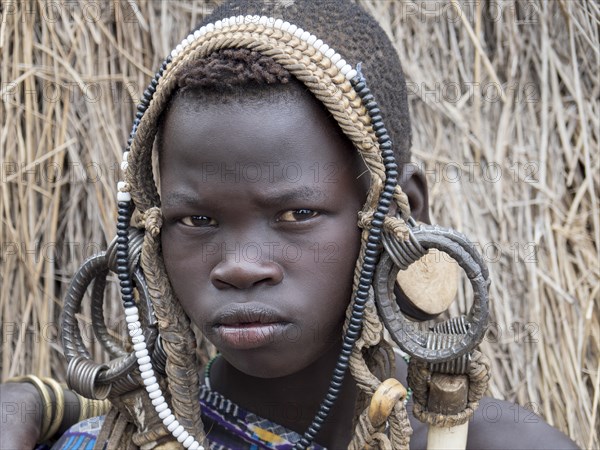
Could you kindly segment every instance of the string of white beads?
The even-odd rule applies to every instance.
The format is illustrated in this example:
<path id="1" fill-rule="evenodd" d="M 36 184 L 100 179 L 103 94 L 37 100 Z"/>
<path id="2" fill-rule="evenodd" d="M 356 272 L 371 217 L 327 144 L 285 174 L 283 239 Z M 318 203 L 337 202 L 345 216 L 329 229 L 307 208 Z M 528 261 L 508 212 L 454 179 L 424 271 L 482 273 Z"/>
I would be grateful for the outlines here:
<path id="1" fill-rule="evenodd" d="M 195 41 L 210 32 L 223 29 L 232 26 L 244 24 L 257 24 L 287 32 L 311 45 L 332 61 L 348 81 L 352 79 L 357 75 L 357 71 L 340 56 L 337 52 L 315 36 L 299 27 L 286 21 L 265 16 L 251 15 L 241 16 L 232 16 L 204 26 L 190 34 L 178 44 L 171 53 L 172 58 L 178 56 L 181 52 Z"/>
<path id="2" fill-rule="evenodd" d="M 127 323 L 128 331 L 134 345 L 134 349 L 142 379 L 146 390 L 159 417 L 170 432 L 185 448 L 192 450 L 205 450 L 195 438 L 189 434 L 177 420 L 168 406 L 158 383 L 152 367 L 151 361 L 139 319 L 138 308 L 134 306 L 125 309 L 125 318 Z"/>
<path id="3" fill-rule="evenodd" d="M 129 188 L 127 183 L 120 180 L 117 184 L 117 202 L 128 202 L 131 200 L 131 196 L 129 192 Z M 124 171 L 126 171 L 128 167 L 128 160 L 129 152 L 124 152 L 122 157 L 121 168 Z"/>

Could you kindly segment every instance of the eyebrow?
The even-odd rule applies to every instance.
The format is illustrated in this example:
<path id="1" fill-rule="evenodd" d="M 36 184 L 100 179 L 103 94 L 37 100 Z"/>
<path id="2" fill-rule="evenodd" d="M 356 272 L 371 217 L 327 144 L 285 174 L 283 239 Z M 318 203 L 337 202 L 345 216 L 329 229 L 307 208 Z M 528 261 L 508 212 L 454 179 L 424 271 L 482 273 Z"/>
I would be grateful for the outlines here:
<path id="1" fill-rule="evenodd" d="M 294 201 L 315 201 L 327 198 L 327 194 L 320 188 L 316 186 L 309 186 L 305 185 L 289 189 L 278 189 L 271 193 L 267 192 L 264 196 L 264 202 L 271 204 L 283 204 Z"/>
<path id="2" fill-rule="evenodd" d="M 263 195 L 260 202 L 264 204 L 283 204 L 294 201 L 314 201 L 326 199 L 327 195 L 323 190 L 318 187 L 305 185 L 288 189 L 275 189 L 271 192 L 267 191 Z M 184 191 L 174 191 L 165 196 L 162 203 L 174 207 L 192 206 L 197 205 L 201 198 L 200 195 Z"/>
<path id="3" fill-rule="evenodd" d="M 191 206 L 197 203 L 200 197 L 198 195 L 194 195 L 187 192 L 180 191 L 176 191 L 170 193 L 164 197 L 163 196 L 162 203 L 167 204 L 172 207 Z"/>

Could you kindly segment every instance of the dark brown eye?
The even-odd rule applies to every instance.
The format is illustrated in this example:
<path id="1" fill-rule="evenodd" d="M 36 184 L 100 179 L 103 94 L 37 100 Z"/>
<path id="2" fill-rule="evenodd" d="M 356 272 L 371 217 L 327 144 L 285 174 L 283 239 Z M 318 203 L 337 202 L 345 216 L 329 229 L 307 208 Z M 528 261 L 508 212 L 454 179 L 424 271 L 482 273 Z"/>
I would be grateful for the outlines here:
<path id="1" fill-rule="evenodd" d="M 309 209 L 298 209 L 286 211 L 281 214 L 277 220 L 279 222 L 299 222 L 307 220 L 317 216 L 319 212 Z"/>
<path id="2" fill-rule="evenodd" d="M 217 221 L 211 218 L 212 217 L 197 215 L 199 216 L 193 215 L 195 216 L 188 216 L 181 219 L 180 221 L 183 225 L 191 227 L 202 227 L 213 226 L 217 225 Z"/>

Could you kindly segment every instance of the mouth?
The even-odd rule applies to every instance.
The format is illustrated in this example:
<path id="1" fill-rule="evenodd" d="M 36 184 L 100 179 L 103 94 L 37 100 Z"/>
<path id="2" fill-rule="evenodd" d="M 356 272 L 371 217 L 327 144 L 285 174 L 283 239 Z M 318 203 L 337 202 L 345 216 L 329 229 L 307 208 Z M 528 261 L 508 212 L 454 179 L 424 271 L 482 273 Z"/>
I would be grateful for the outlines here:
<path id="1" fill-rule="evenodd" d="M 221 343 L 228 348 L 241 350 L 258 348 L 275 342 L 279 336 L 283 334 L 290 323 L 283 318 L 277 311 L 262 305 L 237 305 L 222 311 L 217 314 L 213 322 L 212 327 Z"/>

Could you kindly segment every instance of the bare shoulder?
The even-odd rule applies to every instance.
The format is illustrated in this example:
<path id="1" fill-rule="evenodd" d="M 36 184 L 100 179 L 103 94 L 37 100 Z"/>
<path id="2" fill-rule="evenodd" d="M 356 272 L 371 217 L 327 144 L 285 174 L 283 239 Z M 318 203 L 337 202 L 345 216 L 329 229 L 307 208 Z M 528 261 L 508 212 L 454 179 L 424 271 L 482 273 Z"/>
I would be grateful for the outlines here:
<path id="1" fill-rule="evenodd" d="M 469 432 L 467 444 L 468 449 L 526 449 L 567 450 L 578 449 L 577 445 L 559 430 L 551 426 L 535 413 L 516 404 L 488 397 L 483 397 L 472 421 L 469 426 Z"/>
<path id="2" fill-rule="evenodd" d="M 467 444 L 467 449 L 530 450 L 536 449 L 543 450 L 569 450 L 578 449 L 577 445 L 564 434 L 550 425 L 533 412 L 518 405 L 506 401 L 485 397 L 484 396 L 470 423 Z M 409 401 L 407 409 L 413 430 L 413 435 L 411 439 L 411 449 L 425 449 L 427 441 L 427 427 L 412 416 L 413 402 Z M 396 362 L 396 378 L 406 385 L 406 376 L 407 366 L 401 356 L 397 355 Z"/>

